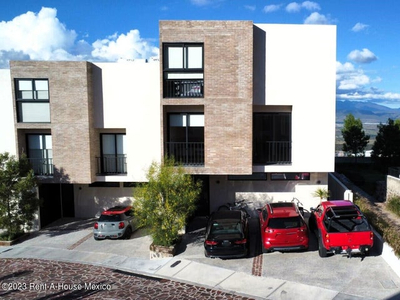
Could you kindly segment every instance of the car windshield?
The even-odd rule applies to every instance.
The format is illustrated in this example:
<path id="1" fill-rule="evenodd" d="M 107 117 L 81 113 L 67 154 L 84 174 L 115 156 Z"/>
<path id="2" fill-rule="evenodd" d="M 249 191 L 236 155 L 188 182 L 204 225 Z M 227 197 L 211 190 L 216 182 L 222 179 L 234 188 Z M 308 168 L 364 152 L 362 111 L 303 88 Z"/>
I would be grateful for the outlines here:
<path id="1" fill-rule="evenodd" d="M 300 227 L 301 226 L 301 222 L 300 217 L 289 217 L 287 218 L 274 218 L 270 219 L 268 223 L 268 227 L 274 229 L 284 229 Z"/>
<path id="2" fill-rule="evenodd" d="M 113 214 L 109 215 L 101 215 L 99 219 L 99 222 L 118 222 L 122 220 L 121 215 L 119 214 Z"/>
<path id="3" fill-rule="evenodd" d="M 235 234 L 242 234 L 242 227 L 240 222 L 232 221 L 234 222 L 214 222 L 211 227 L 210 234 L 215 235 Z"/>

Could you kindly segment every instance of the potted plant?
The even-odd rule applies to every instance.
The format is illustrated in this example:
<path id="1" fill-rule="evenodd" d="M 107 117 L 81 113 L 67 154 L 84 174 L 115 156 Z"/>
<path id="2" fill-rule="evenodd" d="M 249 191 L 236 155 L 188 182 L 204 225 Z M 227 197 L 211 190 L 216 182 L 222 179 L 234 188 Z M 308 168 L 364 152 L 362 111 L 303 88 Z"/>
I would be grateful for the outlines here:
<path id="1" fill-rule="evenodd" d="M 314 191 L 313 195 L 314 197 L 318 197 L 322 200 L 327 200 L 330 196 L 330 191 L 324 188 L 319 188 L 315 191 Z"/>
<path id="2" fill-rule="evenodd" d="M 199 182 L 195 182 L 191 176 L 185 173 L 184 168 L 178 164 L 171 158 L 166 158 L 160 163 L 153 162 L 150 167 L 146 175 L 148 182 L 141 185 L 134 189 L 134 200 L 133 205 L 135 215 L 140 225 L 148 228 L 153 241 L 150 247 L 150 258 L 160 258 L 174 255 L 177 243 L 180 237 L 180 231 L 185 227 L 188 217 L 192 214 L 196 207 L 196 201 L 201 191 L 201 186 Z"/>

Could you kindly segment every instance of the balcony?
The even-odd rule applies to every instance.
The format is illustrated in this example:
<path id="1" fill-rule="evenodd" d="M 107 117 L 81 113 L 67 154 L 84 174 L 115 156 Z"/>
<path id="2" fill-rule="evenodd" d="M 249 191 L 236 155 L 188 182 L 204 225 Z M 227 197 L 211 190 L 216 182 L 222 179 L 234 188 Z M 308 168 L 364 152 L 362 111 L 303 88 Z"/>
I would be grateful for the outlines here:
<path id="1" fill-rule="evenodd" d="M 204 81 L 202 80 L 175 79 L 164 80 L 164 98 L 184 98 L 203 97 L 204 93 L 203 89 L 204 85 Z"/>
<path id="2" fill-rule="evenodd" d="M 54 174 L 54 170 L 53 159 L 51 158 L 46 158 L 48 159 L 42 158 L 28 158 L 29 161 L 31 165 L 35 175 L 40 176 L 51 176 Z"/>
<path id="3" fill-rule="evenodd" d="M 166 149 L 167 155 L 174 158 L 178 162 L 185 166 L 189 166 L 193 167 L 204 166 L 204 142 L 166 142 Z"/>
<path id="4" fill-rule="evenodd" d="M 254 144 L 253 163 L 257 165 L 270 164 L 291 164 L 291 141 L 264 141 L 266 142 Z"/>
<path id="5" fill-rule="evenodd" d="M 126 163 L 127 156 L 125 155 L 104 155 L 101 157 L 96 157 L 97 163 L 97 174 L 108 175 L 123 174 L 127 174 L 127 161 Z"/>

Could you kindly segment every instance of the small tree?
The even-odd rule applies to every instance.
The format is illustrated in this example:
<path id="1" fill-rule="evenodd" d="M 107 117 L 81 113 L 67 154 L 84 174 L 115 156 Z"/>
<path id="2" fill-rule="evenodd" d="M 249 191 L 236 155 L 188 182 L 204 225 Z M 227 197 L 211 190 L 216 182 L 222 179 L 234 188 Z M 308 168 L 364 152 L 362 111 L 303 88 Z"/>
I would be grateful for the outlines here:
<path id="1" fill-rule="evenodd" d="M 39 200 L 36 196 L 36 182 L 33 171 L 30 166 L 29 162 L 25 156 L 18 160 L 16 157 L 6 153 L 0 154 L 0 228 L 5 229 L 7 233 L 7 238 L 10 240 L 27 229 L 31 228 L 34 215 L 40 204 Z"/>
<path id="2" fill-rule="evenodd" d="M 199 182 L 195 182 L 192 177 L 184 172 L 184 168 L 180 165 L 176 166 L 175 161 L 170 158 L 165 158 L 161 164 L 153 162 L 149 168 L 146 176 L 148 181 L 139 187 L 135 188 L 134 193 L 135 200 L 133 204 L 135 216 L 137 217 L 140 225 L 148 227 L 154 244 L 164 246 L 172 246 L 179 236 L 179 232 L 186 224 L 188 218 L 196 207 L 196 201 L 201 191 L 201 186 Z"/>
<path id="3" fill-rule="evenodd" d="M 386 125 L 381 123 L 378 126 L 378 132 L 372 150 L 373 150 L 372 157 L 375 161 L 383 165 L 385 168 L 390 165 L 395 166 L 400 165 L 400 120 L 393 121 L 395 120 L 389 118 Z"/>
<path id="4" fill-rule="evenodd" d="M 348 152 L 355 155 L 357 161 L 357 156 L 359 153 L 363 153 L 369 141 L 370 136 L 365 134 L 363 129 L 363 125 L 360 119 L 356 119 L 352 114 L 348 114 L 345 119 L 343 128 L 341 131 L 345 142 L 342 147 L 343 151 Z"/>

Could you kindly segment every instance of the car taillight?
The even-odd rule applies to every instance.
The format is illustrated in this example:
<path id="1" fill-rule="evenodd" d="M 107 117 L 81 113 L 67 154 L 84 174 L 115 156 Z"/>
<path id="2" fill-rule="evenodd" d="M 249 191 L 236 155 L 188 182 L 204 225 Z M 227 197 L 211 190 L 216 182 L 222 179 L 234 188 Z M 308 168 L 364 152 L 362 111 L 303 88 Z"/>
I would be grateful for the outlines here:
<path id="1" fill-rule="evenodd" d="M 237 240 L 233 243 L 238 244 L 246 244 L 247 243 L 247 239 L 243 239 L 241 240 Z"/>
<path id="2" fill-rule="evenodd" d="M 125 226 L 124 222 L 119 222 L 119 226 L 118 227 L 119 229 L 123 229 Z"/>
<path id="3" fill-rule="evenodd" d="M 373 240 L 373 237 L 374 235 L 372 231 L 370 233 L 370 239 Z"/>
<path id="4" fill-rule="evenodd" d="M 206 239 L 205 244 L 209 246 L 213 246 L 219 244 L 215 241 L 207 240 Z"/>
<path id="5" fill-rule="evenodd" d="M 265 228 L 264 232 L 267 233 L 272 233 L 275 231 L 273 229 L 269 228 Z"/>
<path id="6" fill-rule="evenodd" d="M 329 242 L 329 234 L 327 234 L 325 235 L 326 241 L 328 244 Z"/>
<path id="7" fill-rule="evenodd" d="M 98 229 L 98 224 L 99 223 L 95 222 L 94 227 L 94 229 Z"/>

